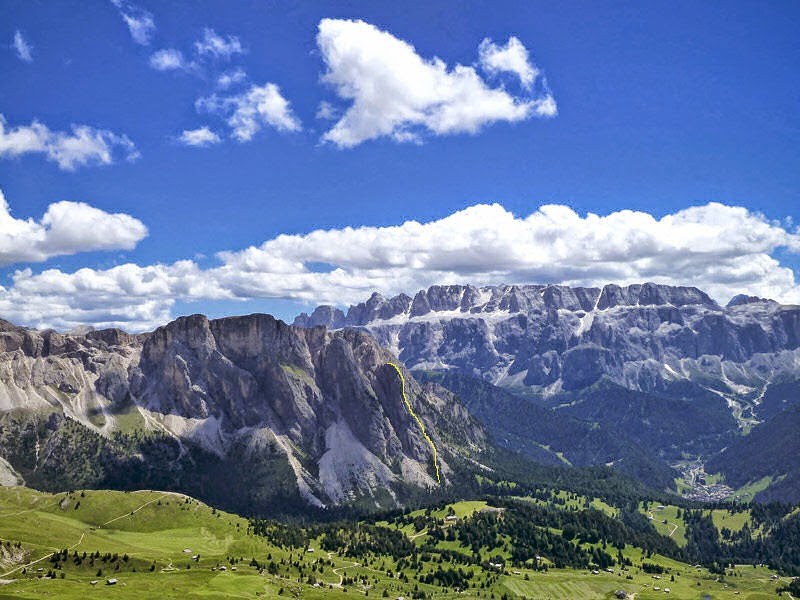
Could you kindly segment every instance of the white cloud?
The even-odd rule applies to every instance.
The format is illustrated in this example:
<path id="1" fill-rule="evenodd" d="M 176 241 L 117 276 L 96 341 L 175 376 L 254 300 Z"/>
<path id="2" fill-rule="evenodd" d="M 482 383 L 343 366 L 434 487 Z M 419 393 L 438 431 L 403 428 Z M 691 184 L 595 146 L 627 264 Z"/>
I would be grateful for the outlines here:
<path id="1" fill-rule="evenodd" d="M 81 323 L 115 324 L 134 329 L 147 329 L 165 321 L 175 300 L 289 298 L 312 302 L 350 303 L 362 300 L 376 289 L 385 294 L 410 293 L 435 283 L 557 283 L 599 286 L 610 282 L 623 284 L 648 281 L 667 284 L 696 285 L 723 303 L 739 292 L 800 304 L 800 288 L 792 270 L 771 256 L 779 247 L 800 254 L 800 235 L 743 208 L 713 203 L 681 210 L 658 219 L 645 212 L 623 210 L 604 215 L 580 215 L 564 205 L 543 205 L 528 216 L 517 217 L 499 205 L 477 205 L 428 223 L 408 221 L 394 227 L 364 227 L 320 230 L 301 235 L 280 235 L 256 247 L 217 254 L 218 264 L 206 269 L 189 260 L 166 265 L 124 265 L 106 270 L 83 269 L 73 274 L 52 269 L 36 275 L 28 271 L 18 272 L 10 289 L 0 291 L 0 315 L 30 325 L 68 328 Z M 331 266 L 327 273 L 313 267 L 321 262 Z"/>
<path id="2" fill-rule="evenodd" d="M 149 45 L 156 28 L 155 22 L 151 13 L 126 0 L 111 0 L 112 4 L 117 8 L 128 28 L 132 38 L 137 44 L 144 45 Z"/>
<path id="3" fill-rule="evenodd" d="M 169 48 L 159 50 L 153 53 L 149 60 L 150 66 L 154 69 L 161 71 L 178 70 L 191 70 L 195 67 L 194 63 L 186 61 L 182 53 L 176 49 Z"/>
<path id="4" fill-rule="evenodd" d="M 490 74 L 495 74 L 505 72 L 513 73 L 520 79 L 520 83 L 527 89 L 531 89 L 538 74 L 538 71 L 531 61 L 528 51 L 518 38 L 511 36 L 505 46 L 499 46 L 486 37 L 479 46 L 479 59 L 481 67 Z"/>
<path id="5" fill-rule="evenodd" d="M 147 235 L 147 228 L 138 220 L 126 214 L 111 214 L 80 202 L 61 201 L 51 204 L 40 220 L 14 218 L 2 191 L 0 191 L 0 266 L 24 262 L 40 262 L 54 256 L 68 255 L 89 251 L 122 249 L 130 250 Z"/>
<path id="6" fill-rule="evenodd" d="M 162 295 L 168 287 L 155 288 L 160 282 L 161 267 L 140 268 L 133 265 L 123 265 L 103 272 L 85 268 L 68 275 L 52 268 L 34 276 L 30 269 L 18 271 L 12 276 L 12 286 L 7 290 L 0 287 L 0 314 L 13 322 L 33 324 L 41 328 L 53 328 L 65 331 L 82 324 L 94 324 L 100 327 L 121 327 L 138 332 L 170 320 L 170 309 L 174 302 Z M 150 296 L 144 291 L 149 284 L 151 290 L 161 292 L 161 295 Z"/>
<path id="7" fill-rule="evenodd" d="M 284 132 L 300 131 L 302 127 L 300 122 L 293 112 L 289 101 L 284 98 L 278 86 L 269 82 L 262 85 L 253 84 L 241 93 L 214 94 L 200 98 L 195 103 L 196 109 L 223 117 L 230 128 L 232 137 L 241 142 L 248 141 L 265 126 Z M 206 28 L 202 39 L 194 44 L 195 55 L 192 60 L 187 59 L 180 50 L 172 48 L 163 49 L 153 53 L 150 58 L 150 66 L 158 71 L 183 70 L 205 78 L 204 72 L 209 69 L 214 72 L 214 61 L 209 59 L 227 59 L 236 54 L 241 54 L 245 52 L 238 38 L 234 36 L 222 37 L 212 29 Z M 221 141 L 220 135 L 206 127 L 193 130 L 186 130 L 178 138 L 182 143 L 192 146 L 207 146 Z M 218 90 L 225 91 L 247 80 L 247 74 L 242 67 L 233 67 L 215 77 Z"/>
<path id="8" fill-rule="evenodd" d="M 339 115 L 339 111 L 330 103 L 326 101 L 322 101 L 319 105 L 315 116 L 317 119 L 326 120 L 333 120 L 338 119 Z"/>
<path id="9" fill-rule="evenodd" d="M 553 96 L 549 94 L 532 101 L 532 107 L 535 114 L 540 117 L 553 117 L 557 115 L 557 105 Z"/>
<path id="10" fill-rule="evenodd" d="M 196 147 L 203 147 L 219 143 L 221 139 L 218 134 L 209 129 L 206 125 L 202 127 L 192 130 L 184 130 L 178 140 L 185 145 Z"/>
<path id="11" fill-rule="evenodd" d="M 723 299 L 744 290 L 784 299 L 797 298 L 798 290 L 791 270 L 781 266 L 768 254 L 782 245 L 800 253 L 800 237 L 744 209 L 714 203 L 704 206 L 694 207 L 657 219 L 644 212 L 620 211 L 604 216 L 589 214 L 583 217 L 564 205 L 544 205 L 526 218 L 516 217 L 499 205 L 478 205 L 424 225 L 411 220 L 398 227 L 344 229 L 312 232 L 306 235 L 280 236 L 259 247 L 221 255 L 227 269 L 252 274 L 281 264 L 298 273 L 297 265 L 324 263 L 332 265 L 346 288 L 376 288 L 390 292 L 414 290 L 435 283 L 455 281 L 496 282 L 556 282 L 601 285 L 610 281 L 627 283 L 649 280 L 686 284 L 695 283 Z M 322 287 L 314 292 L 330 297 L 354 295 L 347 289 L 337 289 L 331 295 Z"/>
<path id="12" fill-rule="evenodd" d="M 360 20 L 323 19 L 319 24 L 317 42 L 327 68 L 322 80 L 331 86 L 340 98 L 351 103 L 343 115 L 322 139 L 343 148 L 352 147 L 371 139 L 389 137 L 397 141 L 419 141 L 424 133 L 439 135 L 459 133 L 475 133 L 485 126 L 498 121 L 515 122 L 525 120 L 533 116 L 553 116 L 556 112 L 556 104 L 549 92 L 514 96 L 501 87 L 491 87 L 481 78 L 473 67 L 457 64 L 450 69 L 440 58 L 426 59 L 420 56 L 412 45 Z M 499 53 L 520 54 L 510 40 L 508 52 L 495 47 Z M 526 65 L 536 70 L 525 57 Z"/>
<path id="13" fill-rule="evenodd" d="M 149 45 L 151 37 L 155 29 L 155 24 L 149 12 L 144 14 L 136 16 L 134 15 L 123 14 L 123 17 L 135 42 L 141 45 Z"/>
<path id="14" fill-rule="evenodd" d="M 0 288 L 0 315 L 13 322 L 34 324 L 40 328 L 51 327 L 61 330 L 69 330 L 81 324 L 93 324 L 99 327 L 122 327 L 132 331 L 142 331 L 164 323 L 170 319 L 170 309 L 177 298 L 232 299 L 232 294 L 218 288 L 216 282 L 191 261 L 179 261 L 173 264 L 144 266 L 125 264 L 103 270 L 84 268 L 72 273 L 65 273 L 57 269 L 49 269 L 34 275 L 29 268 L 13 273 L 11 286 L 7 289 Z"/>
<path id="15" fill-rule="evenodd" d="M 195 50 L 200 55 L 206 55 L 218 58 L 228 59 L 235 54 L 242 54 L 245 52 L 238 37 L 232 36 L 223 37 L 216 33 L 213 29 L 205 28 L 203 38 L 195 43 Z"/>
<path id="16" fill-rule="evenodd" d="M 29 125 L 21 125 L 7 130 L 5 118 L 0 114 L 0 158 L 9 158 L 31 153 L 42 153 L 50 160 L 57 163 L 62 170 L 72 171 L 81 166 L 104 164 L 111 164 L 119 154 L 130 160 L 135 160 L 139 155 L 132 141 L 126 135 L 118 135 L 110 131 L 97 129 L 86 125 L 73 125 L 70 133 L 50 130 L 47 126 L 35 120 Z"/>
<path id="17" fill-rule="evenodd" d="M 227 122 L 232 130 L 232 136 L 240 142 L 249 141 L 263 126 L 269 126 L 283 132 L 292 132 L 301 130 L 301 123 L 292 111 L 290 103 L 282 95 L 279 87 L 273 83 L 267 83 L 261 86 L 253 85 L 244 93 L 231 96 L 212 96 L 198 100 L 196 104 L 198 110 L 205 110 L 213 113 L 227 115 Z"/>
<path id="18" fill-rule="evenodd" d="M 223 73 L 217 78 L 217 87 L 220 89 L 225 90 L 233 86 L 246 80 L 247 76 L 246 72 L 241 68 L 238 67 Z"/>
<path id="19" fill-rule="evenodd" d="M 33 47 L 25 38 L 20 30 L 16 30 L 13 39 L 13 46 L 19 59 L 29 63 L 33 61 L 32 53 Z"/>
<path id="20" fill-rule="evenodd" d="M 194 57 L 188 60 L 179 49 L 171 48 L 161 49 L 152 54 L 149 61 L 152 68 L 160 71 L 181 70 L 193 73 L 198 76 L 203 76 L 203 72 L 208 66 L 215 67 L 209 60 L 219 58 L 228 59 L 236 53 L 245 53 L 238 38 L 231 36 L 224 38 L 215 33 L 212 29 L 205 28 L 202 40 L 195 42 L 194 47 Z M 228 70 L 217 77 L 217 88 L 225 90 L 246 79 L 246 73 L 242 68 L 237 67 Z"/>

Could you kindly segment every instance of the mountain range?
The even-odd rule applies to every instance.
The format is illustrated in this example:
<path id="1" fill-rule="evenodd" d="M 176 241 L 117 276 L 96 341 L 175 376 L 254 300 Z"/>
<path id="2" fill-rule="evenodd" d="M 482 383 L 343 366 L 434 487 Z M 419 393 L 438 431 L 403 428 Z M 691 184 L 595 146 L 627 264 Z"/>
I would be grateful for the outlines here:
<path id="1" fill-rule="evenodd" d="M 403 294 L 387 299 L 377 293 L 345 311 L 326 305 L 296 317 L 294 324 L 302 327 L 355 328 L 368 332 L 398 356 L 412 372 L 428 375 L 455 390 L 500 442 L 542 461 L 614 465 L 652 485 L 667 486 L 689 464 L 702 464 L 724 450 L 731 456 L 774 417 L 800 400 L 800 308 L 741 294 L 722 307 L 699 288 L 648 284 L 587 288 L 550 285 L 434 286 L 410 296 Z M 795 498 L 799 488 L 780 453 L 755 470 L 746 460 L 713 462 L 737 486 L 765 477 L 781 485 L 761 493 L 761 497 Z"/>
<path id="2" fill-rule="evenodd" d="M 380 506 L 393 505 L 416 492 L 422 493 L 448 486 L 457 475 L 458 465 L 485 449 L 485 432 L 450 392 L 434 384 L 420 385 L 402 368 L 404 383 L 390 362 L 397 360 L 368 334 L 355 330 L 330 331 L 292 327 L 265 314 L 212 320 L 198 314 L 178 319 L 150 333 L 134 336 L 114 329 L 70 335 L 35 331 L 0 321 L 0 470 L 7 483 L 22 482 L 49 490 L 88 487 L 181 489 L 251 513 L 266 512 L 279 504 L 288 510 L 365 502 Z M 438 449 L 435 465 L 432 444 Z"/>
<path id="3" fill-rule="evenodd" d="M 800 378 L 800 308 L 742 296 L 723 308 L 696 288 L 647 285 L 574 289 L 562 286 L 435 286 L 414 295 L 386 299 L 377 294 L 346 312 L 326 305 L 296 319 L 293 326 L 264 314 L 210 320 L 200 314 L 181 318 L 138 336 L 115 329 L 66 333 L 33 330 L 0 320 L 0 484 L 22 483 L 52 491 L 90 487 L 124 489 L 158 488 L 181 491 L 247 514 L 302 513 L 336 507 L 372 509 L 460 493 L 482 481 L 507 477 L 582 477 L 574 467 L 608 466 L 655 489 L 676 490 L 676 481 L 699 499 L 714 500 L 748 487 L 762 498 L 798 500 L 800 475 L 791 458 Z M 712 472 L 725 482 L 708 485 Z"/>

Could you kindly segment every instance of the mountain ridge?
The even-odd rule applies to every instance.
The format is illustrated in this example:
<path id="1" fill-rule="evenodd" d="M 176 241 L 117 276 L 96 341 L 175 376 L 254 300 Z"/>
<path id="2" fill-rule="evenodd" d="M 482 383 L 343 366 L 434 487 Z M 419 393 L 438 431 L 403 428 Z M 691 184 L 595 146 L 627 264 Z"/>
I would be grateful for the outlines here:
<path id="1" fill-rule="evenodd" d="M 292 474 L 301 498 L 318 507 L 354 502 L 364 497 L 388 506 L 398 501 L 410 487 L 425 491 L 440 486 L 434 478 L 431 448 L 405 407 L 396 373 L 387 363 L 396 360 L 364 332 L 294 328 L 266 314 L 214 319 L 196 315 L 180 318 L 145 335 L 132 336 L 116 330 L 92 331 L 77 336 L 35 331 L 0 323 L 0 451 L 17 474 L 42 481 L 43 463 L 68 450 L 72 436 L 104 451 L 113 473 L 142 453 L 141 440 L 130 441 L 134 447 L 120 446 L 119 436 L 157 436 L 165 454 L 164 468 L 191 474 L 198 461 L 210 461 L 224 471 L 259 462 Z M 438 460 L 444 486 L 455 475 L 451 463 L 486 447 L 483 430 L 448 391 L 430 385 L 422 387 L 405 371 L 405 393 L 441 451 Z M 266 494 L 272 482 L 263 482 L 256 486 Z"/>
<path id="2" fill-rule="evenodd" d="M 289 325 L 263 314 L 212 319 L 197 314 L 179 318 L 151 332 L 133 335 L 119 330 L 84 330 L 70 334 L 27 329 L 0 320 L 0 480 L 59 485 L 129 485 L 122 475 L 128 471 L 141 487 L 161 485 L 167 472 L 189 493 L 213 499 L 217 489 L 247 488 L 231 507 L 303 502 L 318 507 L 367 502 L 381 506 L 394 505 L 406 497 L 436 491 L 431 447 L 404 404 L 399 380 L 388 364 L 401 362 L 414 410 L 442 450 L 444 488 L 475 467 L 474 458 L 497 444 L 546 464 L 611 465 L 659 489 L 671 488 L 685 463 L 700 464 L 714 458 L 759 423 L 796 405 L 800 379 L 800 308 L 747 297 L 722 307 L 698 288 L 646 285 L 572 289 L 564 286 L 434 286 L 415 295 L 386 299 L 377 294 L 345 313 L 325 306 Z M 768 471 L 792 495 L 796 473 L 778 465 Z M 710 461 L 727 473 L 737 468 L 733 460 Z M 347 318 L 367 324 L 327 328 Z M 525 426 L 524 418 L 550 424 L 546 427 Z M 73 466 L 60 457 L 71 451 L 78 458 Z"/>
<path id="3" fill-rule="evenodd" d="M 643 284 L 589 288 L 556 285 L 434 286 L 410 296 L 403 294 L 387 299 L 377 294 L 345 311 L 326 305 L 295 318 L 295 325 L 363 329 L 392 351 L 413 371 L 439 371 L 474 377 L 556 412 L 613 428 L 622 417 L 668 466 L 680 469 L 687 457 L 702 461 L 719 452 L 776 411 L 800 402 L 793 391 L 800 380 L 800 306 L 786 305 L 752 296 L 738 295 L 723 307 L 697 287 Z M 676 443 L 685 431 L 697 435 L 690 449 Z M 673 436 L 658 423 L 671 423 Z M 534 445 L 543 443 L 541 439 L 529 439 Z"/>

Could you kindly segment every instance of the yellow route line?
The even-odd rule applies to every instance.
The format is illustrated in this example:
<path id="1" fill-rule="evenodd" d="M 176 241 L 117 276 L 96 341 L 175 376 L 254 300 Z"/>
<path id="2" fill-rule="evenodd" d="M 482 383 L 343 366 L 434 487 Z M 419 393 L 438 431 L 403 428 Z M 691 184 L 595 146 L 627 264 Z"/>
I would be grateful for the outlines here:
<path id="1" fill-rule="evenodd" d="M 435 469 L 437 482 L 441 484 L 436 446 L 426 431 L 423 423 L 416 413 L 414 412 L 405 392 L 405 379 L 399 367 L 395 364 L 391 362 L 386 363 L 391 366 L 397 373 L 401 382 L 401 391 L 403 399 L 408 411 L 416 421 L 420 428 L 422 434 L 432 448 L 433 454 L 433 461 Z"/>

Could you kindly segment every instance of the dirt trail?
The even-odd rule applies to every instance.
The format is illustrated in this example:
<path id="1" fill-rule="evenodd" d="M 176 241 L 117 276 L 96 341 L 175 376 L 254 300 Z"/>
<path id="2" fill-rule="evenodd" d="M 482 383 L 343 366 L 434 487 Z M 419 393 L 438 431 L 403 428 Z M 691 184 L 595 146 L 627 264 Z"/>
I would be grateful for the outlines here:
<path id="1" fill-rule="evenodd" d="M 672 537 L 679 527 L 676 523 L 668 521 L 665 523 L 672 526 L 672 530 L 668 535 L 668 537 Z M 653 511 L 648 510 L 647 513 L 651 520 L 655 520 L 655 518 L 652 512 Z"/>
<path id="2" fill-rule="evenodd" d="M 158 501 L 166 497 L 168 494 L 162 494 L 162 495 L 143 504 L 134 510 L 114 518 L 102 524 L 100 527 L 104 527 L 109 524 L 121 519 L 125 517 L 132 516 L 137 512 L 149 505 Z"/>
<path id="3" fill-rule="evenodd" d="M 159 497 L 144 503 L 132 511 L 129 511 L 104 523 L 95 529 L 98 529 L 123 518 L 132 516 L 145 507 L 167 496 L 169 493 L 164 493 Z M 0 579 L 4 579 L 9 575 L 50 558 L 56 552 L 52 552 L 26 564 L 21 565 L 1 575 Z M 78 546 L 83 542 L 86 532 L 84 531 L 77 542 L 68 547 L 68 550 L 72 550 Z M 15 514 L 20 514 L 31 511 L 27 510 Z M 30 509 L 34 511 L 39 509 Z M 14 515 L 5 515 L 9 517 Z M 92 528 L 88 526 L 87 530 Z"/>
<path id="4" fill-rule="evenodd" d="M 356 567 L 361 566 L 359 562 L 353 562 L 351 565 L 343 566 L 332 569 L 332 572 L 340 577 L 340 580 L 338 584 L 332 584 L 337 587 L 342 587 L 344 576 L 341 572 L 343 570 Z"/>

